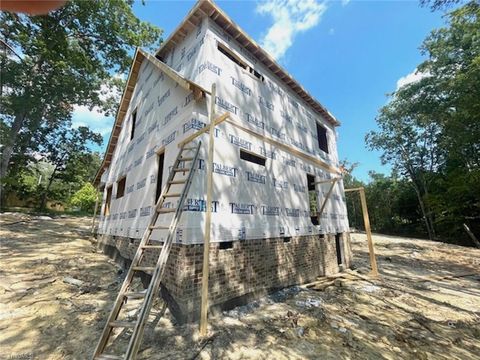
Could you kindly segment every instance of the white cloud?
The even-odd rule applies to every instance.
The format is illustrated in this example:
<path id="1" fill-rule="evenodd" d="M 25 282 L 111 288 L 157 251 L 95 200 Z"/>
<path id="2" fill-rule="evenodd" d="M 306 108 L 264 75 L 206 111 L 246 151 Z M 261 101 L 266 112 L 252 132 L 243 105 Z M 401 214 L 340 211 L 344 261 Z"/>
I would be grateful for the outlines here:
<path id="1" fill-rule="evenodd" d="M 347 6 L 350 2 L 350 0 L 341 0 L 341 5 L 343 6 Z"/>
<path id="2" fill-rule="evenodd" d="M 335 29 L 334 28 L 330 28 L 328 32 L 330 36 L 331 35 L 334 35 L 335 33 Z"/>
<path id="3" fill-rule="evenodd" d="M 111 132 L 114 120 L 113 116 L 107 116 L 97 107 L 90 109 L 86 106 L 75 106 L 72 116 L 72 127 L 77 128 L 80 126 L 87 126 L 93 131 L 99 133 L 103 136 L 107 135 Z M 110 98 L 114 98 L 117 103 L 120 101 L 121 93 L 121 89 L 114 87 L 110 87 L 106 85 L 101 85 L 99 95 L 100 100 L 105 101 Z M 113 77 L 119 78 L 121 76 L 117 74 Z"/>
<path id="4" fill-rule="evenodd" d="M 105 116 L 98 108 L 94 108 L 91 110 L 85 106 L 75 106 L 72 117 L 72 127 L 77 128 L 80 126 L 85 126 L 89 127 L 93 131 L 99 133 L 103 136 L 107 135 L 111 132 L 114 120 L 112 116 Z"/>
<path id="5" fill-rule="evenodd" d="M 416 69 L 414 71 L 404 76 L 397 80 L 397 86 L 396 90 L 398 90 L 402 87 L 409 84 L 419 81 L 424 78 L 429 76 L 429 74 L 420 72 Z"/>
<path id="6" fill-rule="evenodd" d="M 268 51 L 274 58 L 279 59 L 283 57 L 288 49 L 292 46 L 295 36 L 299 33 L 304 32 L 316 26 L 319 22 L 327 7 L 324 2 L 321 3 L 316 0 L 268 0 L 257 5 L 256 11 L 263 15 L 270 15 L 273 19 L 273 23 L 267 31 L 265 35 L 261 40 L 262 47 Z"/>

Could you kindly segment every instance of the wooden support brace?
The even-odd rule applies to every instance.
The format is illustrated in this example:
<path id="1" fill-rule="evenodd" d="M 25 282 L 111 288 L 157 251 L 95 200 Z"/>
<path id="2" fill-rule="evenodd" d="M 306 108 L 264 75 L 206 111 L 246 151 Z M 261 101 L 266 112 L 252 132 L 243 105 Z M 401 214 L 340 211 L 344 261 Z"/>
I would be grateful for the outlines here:
<path id="1" fill-rule="evenodd" d="M 335 179 L 331 179 L 332 183 L 323 202 L 321 207 L 317 214 L 318 223 L 320 223 L 321 219 L 321 216 L 326 206 L 326 204 L 328 200 L 329 199 L 334 187 L 338 180 L 338 178 L 333 178 Z"/>
<path id="2" fill-rule="evenodd" d="M 209 132 L 212 127 L 211 125 L 213 125 L 213 129 L 214 128 L 218 125 L 224 121 L 229 117 L 229 113 L 225 113 L 219 117 L 212 122 L 208 125 L 191 135 L 186 138 L 180 142 L 179 141 L 178 147 L 180 148 L 184 146 L 186 144 L 192 141 L 199 136 L 207 132 Z"/>
<path id="3" fill-rule="evenodd" d="M 346 192 L 351 192 L 358 191 L 360 195 L 363 216 L 365 229 L 367 237 L 369 252 L 371 271 L 370 275 L 373 277 L 377 277 L 379 276 L 374 249 L 373 239 L 372 238 L 367 205 L 364 187 L 359 187 L 357 188 L 352 188 L 343 190 Z"/>
<path id="4" fill-rule="evenodd" d="M 204 238 L 204 251 L 203 256 L 202 279 L 201 302 L 200 331 L 200 336 L 205 337 L 208 332 L 208 301 L 209 267 L 209 254 L 211 230 L 211 218 L 212 210 L 211 205 L 212 199 L 213 177 L 213 167 L 214 145 L 214 131 L 217 121 L 214 119 L 216 88 L 215 82 L 212 86 L 210 102 L 210 107 L 209 118 L 210 122 L 209 127 L 209 139 L 208 156 L 206 164 L 207 184 L 206 207 L 206 214 Z M 225 117 L 222 121 L 229 117 L 227 112 Z"/>

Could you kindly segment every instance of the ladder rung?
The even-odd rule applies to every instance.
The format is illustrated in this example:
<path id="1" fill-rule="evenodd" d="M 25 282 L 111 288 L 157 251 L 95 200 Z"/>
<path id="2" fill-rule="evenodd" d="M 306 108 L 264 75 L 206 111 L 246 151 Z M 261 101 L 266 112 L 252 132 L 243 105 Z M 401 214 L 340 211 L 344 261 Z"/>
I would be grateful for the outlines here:
<path id="1" fill-rule="evenodd" d="M 195 147 L 185 147 L 181 150 L 194 150 L 197 148 Z"/>
<path id="2" fill-rule="evenodd" d="M 104 354 L 97 356 L 93 359 L 98 360 L 123 360 L 124 358 L 124 357 L 116 355 Z"/>
<path id="3" fill-rule="evenodd" d="M 183 157 L 178 159 L 180 160 L 178 161 L 191 161 L 195 158 L 191 157 Z"/>
<path id="4" fill-rule="evenodd" d="M 124 294 L 125 297 L 131 299 L 140 299 L 145 297 L 146 296 L 146 292 L 129 292 Z"/>
<path id="5" fill-rule="evenodd" d="M 145 245 L 141 247 L 144 249 L 160 249 L 164 246 L 160 245 Z"/>
<path id="6" fill-rule="evenodd" d="M 170 184 L 181 184 L 186 183 L 186 180 L 173 180 L 168 182 Z"/>
<path id="7" fill-rule="evenodd" d="M 134 266 L 132 269 L 135 271 L 154 271 L 155 269 L 155 267 L 139 266 Z"/>
<path id="8" fill-rule="evenodd" d="M 155 225 L 156 226 L 152 226 L 148 227 L 152 230 L 157 229 L 169 229 L 169 226 Z"/>
<path id="9" fill-rule="evenodd" d="M 174 168 L 173 171 L 178 172 L 189 172 L 190 170 L 190 168 Z"/>
<path id="10" fill-rule="evenodd" d="M 109 326 L 114 327 L 132 328 L 134 328 L 136 324 L 135 322 L 129 321 L 121 321 L 117 320 L 109 323 Z"/>
<path id="11" fill-rule="evenodd" d="M 165 194 L 164 196 L 165 198 L 170 197 L 180 197 L 181 195 L 181 193 L 174 193 L 170 194 Z"/>
<path id="12" fill-rule="evenodd" d="M 168 213 L 175 212 L 176 210 L 176 208 L 162 208 L 158 210 L 156 210 L 160 213 Z"/>

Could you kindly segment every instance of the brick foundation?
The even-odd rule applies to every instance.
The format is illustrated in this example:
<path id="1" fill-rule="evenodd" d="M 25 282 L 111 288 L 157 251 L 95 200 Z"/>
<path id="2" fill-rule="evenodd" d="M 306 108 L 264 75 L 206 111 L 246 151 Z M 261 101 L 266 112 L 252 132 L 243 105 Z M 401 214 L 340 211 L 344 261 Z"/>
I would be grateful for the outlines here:
<path id="1" fill-rule="evenodd" d="M 210 248 L 209 303 L 211 310 L 226 309 L 244 303 L 275 289 L 313 281 L 316 277 L 330 275 L 350 266 L 352 257 L 349 233 L 338 234 L 341 251 L 342 264 L 338 266 L 335 234 L 303 236 L 297 237 L 234 241 L 230 249 L 220 249 L 220 243 L 211 243 Z M 179 322 L 193 321 L 199 317 L 203 253 L 203 244 L 191 245 L 173 244 L 168 261 L 161 292 L 168 304 L 171 311 Z M 141 240 L 110 236 L 101 236 L 98 245 L 110 256 L 116 259 L 123 267 L 128 267 Z M 149 250 L 149 256 L 142 261 L 142 266 L 155 265 L 159 253 Z"/>

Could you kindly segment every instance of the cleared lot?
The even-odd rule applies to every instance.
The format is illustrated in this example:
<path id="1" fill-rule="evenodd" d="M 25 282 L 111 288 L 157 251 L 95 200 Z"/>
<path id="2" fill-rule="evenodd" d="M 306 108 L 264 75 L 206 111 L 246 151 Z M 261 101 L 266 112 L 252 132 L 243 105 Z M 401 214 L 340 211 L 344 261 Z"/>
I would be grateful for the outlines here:
<path id="1" fill-rule="evenodd" d="M 418 240 L 374 235 L 381 278 L 364 280 L 351 275 L 317 283 L 318 291 L 294 287 L 271 295 L 256 302 L 211 318 L 211 336 L 205 340 L 198 340 L 197 325 L 176 325 L 167 310 L 154 329 L 147 329 L 140 357 L 146 359 L 335 359 L 343 358 L 362 359 L 480 359 L 480 250 Z M 0 358 L 71 359 L 85 359 L 90 357 L 121 281 L 122 271 L 102 253 L 97 252 L 88 235 L 90 218 L 68 218 L 54 219 L 30 217 L 17 214 L 1 214 L 0 219 L 1 254 L 0 268 Z M 353 249 L 358 272 L 365 274 L 368 263 L 365 235 L 353 234 Z M 152 315 L 161 315 L 161 303 Z"/>

